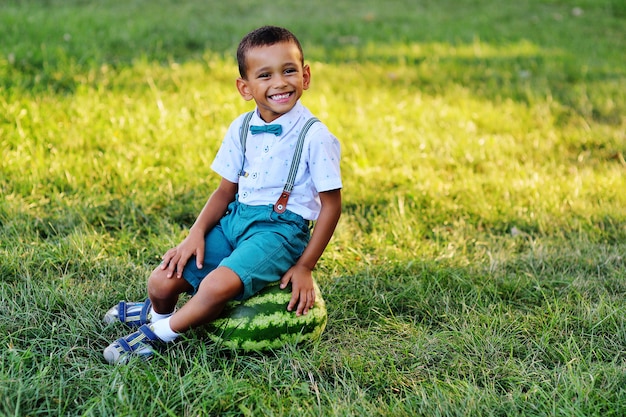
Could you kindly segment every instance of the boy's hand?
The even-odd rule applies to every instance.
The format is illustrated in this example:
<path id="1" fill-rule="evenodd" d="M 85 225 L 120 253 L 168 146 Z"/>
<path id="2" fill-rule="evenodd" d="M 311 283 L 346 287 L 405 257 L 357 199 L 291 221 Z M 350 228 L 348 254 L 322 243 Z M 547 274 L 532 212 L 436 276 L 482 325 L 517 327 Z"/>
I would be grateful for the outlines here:
<path id="1" fill-rule="evenodd" d="M 202 268 L 204 255 L 204 249 L 205 243 L 203 233 L 196 233 L 192 230 L 188 236 L 176 247 L 169 250 L 163 255 L 161 269 L 168 270 L 167 277 L 170 278 L 175 274 L 177 278 L 182 278 L 182 272 L 185 265 L 192 256 L 196 256 L 196 263 L 198 268 Z"/>
<path id="2" fill-rule="evenodd" d="M 292 296 L 288 304 L 287 309 L 288 311 L 292 311 L 297 304 L 296 315 L 299 316 L 303 314 L 307 314 L 309 309 L 313 307 L 315 300 L 315 292 L 311 270 L 305 266 L 296 264 L 296 265 L 289 269 L 285 275 L 280 279 L 280 288 L 285 289 L 290 281 L 292 285 Z"/>

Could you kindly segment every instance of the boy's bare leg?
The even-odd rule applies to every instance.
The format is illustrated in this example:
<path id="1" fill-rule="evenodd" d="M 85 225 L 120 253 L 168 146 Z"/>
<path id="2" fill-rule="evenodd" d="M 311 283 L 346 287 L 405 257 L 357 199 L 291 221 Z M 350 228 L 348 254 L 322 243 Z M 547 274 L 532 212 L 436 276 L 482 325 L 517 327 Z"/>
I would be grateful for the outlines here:
<path id="1" fill-rule="evenodd" d="M 227 267 L 219 267 L 207 275 L 207 276 L 201 283 L 196 294 L 185 303 L 170 319 L 170 328 L 175 332 L 180 333 L 209 322 L 217 317 L 225 306 L 227 302 L 239 295 L 243 290 L 243 284 L 237 274 Z"/>
<path id="2" fill-rule="evenodd" d="M 162 314 L 167 314 L 173 312 L 176 306 L 180 294 L 184 293 L 192 289 L 191 285 L 183 278 L 167 277 L 168 271 L 158 266 L 152 273 L 148 280 L 148 294 L 153 306 L 155 312 Z"/>

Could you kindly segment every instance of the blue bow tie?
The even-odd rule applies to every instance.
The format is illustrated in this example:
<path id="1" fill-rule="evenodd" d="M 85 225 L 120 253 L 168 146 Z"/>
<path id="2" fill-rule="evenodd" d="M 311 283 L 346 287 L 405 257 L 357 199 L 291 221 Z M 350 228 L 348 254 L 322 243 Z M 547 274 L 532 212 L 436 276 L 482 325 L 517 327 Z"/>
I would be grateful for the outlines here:
<path id="1" fill-rule="evenodd" d="M 253 135 L 261 133 L 271 133 L 277 136 L 278 136 L 282 134 L 282 126 L 279 124 L 269 124 L 271 125 L 254 126 L 250 126 L 250 130 Z"/>

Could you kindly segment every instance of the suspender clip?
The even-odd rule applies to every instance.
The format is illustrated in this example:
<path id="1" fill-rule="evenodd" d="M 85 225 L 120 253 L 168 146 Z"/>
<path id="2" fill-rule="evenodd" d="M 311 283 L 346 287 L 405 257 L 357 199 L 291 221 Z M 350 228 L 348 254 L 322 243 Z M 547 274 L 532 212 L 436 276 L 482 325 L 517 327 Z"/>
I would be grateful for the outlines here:
<path id="1" fill-rule="evenodd" d="M 290 194 L 289 192 L 285 191 L 283 191 L 275 204 L 273 208 L 275 212 L 280 214 L 285 212 L 286 210 L 287 204 Z"/>

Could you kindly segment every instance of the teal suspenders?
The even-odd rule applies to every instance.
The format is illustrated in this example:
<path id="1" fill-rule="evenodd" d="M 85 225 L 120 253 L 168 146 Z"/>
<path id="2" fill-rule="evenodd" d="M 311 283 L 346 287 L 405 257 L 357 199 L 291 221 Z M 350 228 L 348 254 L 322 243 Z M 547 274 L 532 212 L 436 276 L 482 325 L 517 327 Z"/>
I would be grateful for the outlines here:
<path id="1" fill-rule="evenodd" d="M 283 213 L 286 209 L 290 194 L 293 189 L 304 144 L 304 142 L 307 132 L 314 123 L 319 122 L 319 119 L 313 117 L 308 120 L 303 127 L 299 135 L 292 161 L 288 178 L 283 190 L 280 196 L 274 206 L 274 211 L 278 213 Z M 242 167 L 239 175 L 244 175 L 243 166 L 245 158 L 246 141 L 250 124 L 254 111 L 245 114 L 240 131 L 240 138 L 243 156 L 242 159 Z"/>
<path id="2" fill-rule="evenodd" d="M 243 170 L 245 158 L 246 141 L 250 124 L 251 119 L 255 111 L 251 111 L 245 115 L 241 126 L 240 127 L 240 139 L 242 151 L 242 160 L 241 169 L 238 176 L 244 176 L 245 174 L 244 170 Z"/>

